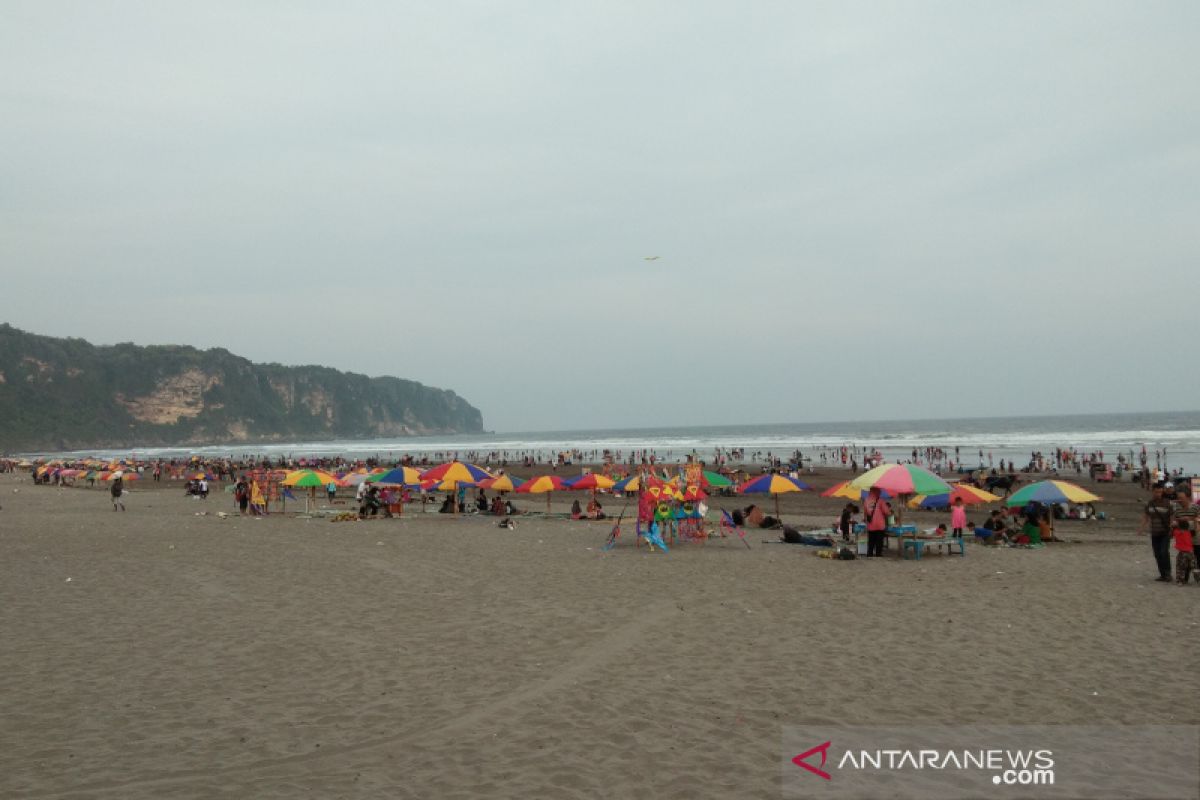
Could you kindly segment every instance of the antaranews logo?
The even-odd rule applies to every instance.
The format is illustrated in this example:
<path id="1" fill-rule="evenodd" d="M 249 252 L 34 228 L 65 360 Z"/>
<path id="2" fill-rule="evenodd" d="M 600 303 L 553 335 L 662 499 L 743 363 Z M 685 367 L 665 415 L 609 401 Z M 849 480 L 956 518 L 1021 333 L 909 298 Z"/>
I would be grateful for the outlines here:
<path id="1" fill-rule="evenodd" d="M 784 726 L 780 761 L 783 796 L 797 798 L 818 796 L 826 800 L 854 799 L 987 800 L 1018 797 L 1035 800 L 1050 800 L 1057 797 L 1087 797 L 1093 800 L 1126 800 L 1133 797 L 1154 797 L 1163 800 L 1200 800 L 1200 725 L 1149 726 L 976 725 L 932 725 L 832 726 L 825 724 Z"/>
<path id="2" fill-rule="evenodd" d="M 967 749 L 905 748 L 884 749 L 848 749 L 842 752 L 835 767 L 839 771 L 974 770 L 994 772 L 990 781 L 996 785 L 1054 785 L 1054 759 L 1052 750 Z M 832 780 L 832 775 L 824 769 L 828 761 L 832 740 L 828 740 L 793 757 L 791 763 L 825 780 Z M 807 760 L 820 754 L 820 764 L 816 767 Z"/>

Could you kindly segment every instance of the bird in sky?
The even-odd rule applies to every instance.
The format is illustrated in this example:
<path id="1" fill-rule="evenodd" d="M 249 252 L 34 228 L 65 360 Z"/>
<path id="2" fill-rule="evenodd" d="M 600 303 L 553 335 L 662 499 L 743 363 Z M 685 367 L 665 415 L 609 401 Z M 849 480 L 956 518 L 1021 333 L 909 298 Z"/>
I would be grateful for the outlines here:
<path id="1" fill-rule="evenodd" d="M 657 260 L 661 258 L 661 257 L 656 255 L 654 256 L 644 257 L 644 260 L 649 261 L 653 261 Z"/>

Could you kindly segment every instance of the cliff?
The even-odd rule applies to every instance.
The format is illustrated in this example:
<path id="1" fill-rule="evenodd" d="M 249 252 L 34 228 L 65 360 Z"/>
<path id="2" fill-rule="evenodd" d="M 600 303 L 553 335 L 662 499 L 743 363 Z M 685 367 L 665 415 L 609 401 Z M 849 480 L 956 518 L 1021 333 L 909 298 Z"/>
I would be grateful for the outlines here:
<path id="1" fill-rule="evenodd" d="M 0 452 L 42 449 L 62 450 L 87 448 L 361 438 L 482 431 L 481 412 L 452 392 L 393 377 L 372 377 L 315 366 L 288 367 L 276 364 L 256 364 L 220 348 L 204 351 L 185 346 L 95 346 L 81 339 L 62 339 L 30 334 L 0 323 Z"/>

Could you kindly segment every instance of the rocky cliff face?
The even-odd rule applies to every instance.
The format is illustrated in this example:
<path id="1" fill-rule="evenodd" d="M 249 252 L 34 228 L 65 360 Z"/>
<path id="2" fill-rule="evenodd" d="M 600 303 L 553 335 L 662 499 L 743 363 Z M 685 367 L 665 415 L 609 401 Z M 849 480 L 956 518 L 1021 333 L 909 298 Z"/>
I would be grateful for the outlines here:
<path id="1" fill-rule="evenodd" d="M 373 378 L 316 366 L 290 367 L 256 364 L 220 349 L 204 351 L 178 346 L 94 346 L 82 340 L 37 336 L 0 324 L 0 452 L 27 449 L 72 449 L 106 446 L 136 446 L 395 436 L 482 431 L 482 414 L 455 393 L 392 377 Z"/>

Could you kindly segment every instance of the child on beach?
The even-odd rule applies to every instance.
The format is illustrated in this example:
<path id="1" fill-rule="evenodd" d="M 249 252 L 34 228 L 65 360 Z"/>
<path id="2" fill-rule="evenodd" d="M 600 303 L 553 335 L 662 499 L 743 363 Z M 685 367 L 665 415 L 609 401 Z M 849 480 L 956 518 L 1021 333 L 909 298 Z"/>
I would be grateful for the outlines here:
<path id="1" fill-rule="evenodd" d="M 1196 572 L 1196 581 L 1200 584 L 1200 571 L 1196 571 L 1196 564 L 1194 553 L 1195 546 L 1193 534 L 1189 522 L 1180 521 L 1172 531 L 1176 556 L 1175 575 L 1177 584 L 1184 585 L 1188 582 L 1189 575 Z"/>
<path id="2" fill-rule="evenodd" d="M 964 530 L 966 526 L 966 510 L 962 498 L 959 497 L 955 499 L 951 509 L 951 526 L 954 538 L 962 538 Z"/>

